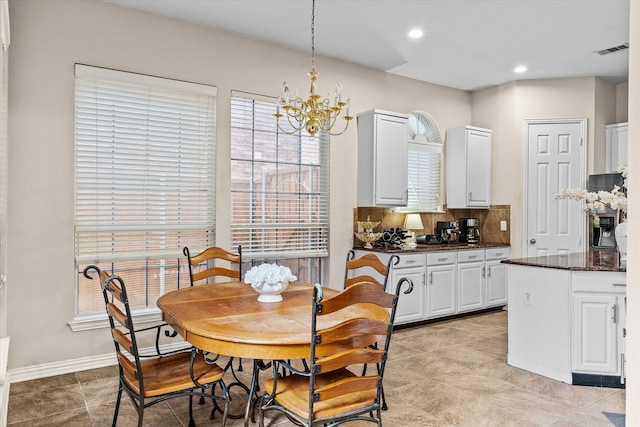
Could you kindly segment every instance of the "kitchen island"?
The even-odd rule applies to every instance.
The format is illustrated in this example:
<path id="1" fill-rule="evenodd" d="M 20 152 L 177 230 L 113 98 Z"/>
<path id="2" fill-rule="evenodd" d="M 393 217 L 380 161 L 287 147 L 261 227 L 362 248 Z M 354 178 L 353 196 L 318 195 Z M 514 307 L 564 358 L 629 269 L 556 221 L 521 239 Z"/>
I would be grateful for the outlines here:
<path id="1" fill-rule="evenodd" d="M 622 387 L 624 383 L 624 329 L 626 286 L 626 264 L 619 261 L 617 252 L 605 251 L 593 251 L 584 253 L 503 260 L 508 266 L 508 364 L 570 384 L 616 387 Z"/>

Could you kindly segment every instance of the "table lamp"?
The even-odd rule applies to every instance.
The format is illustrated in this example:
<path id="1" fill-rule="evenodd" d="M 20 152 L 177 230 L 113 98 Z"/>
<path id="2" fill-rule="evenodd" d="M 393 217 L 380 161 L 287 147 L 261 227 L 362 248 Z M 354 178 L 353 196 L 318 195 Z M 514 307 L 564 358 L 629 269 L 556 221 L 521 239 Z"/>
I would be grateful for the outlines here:
<path id="1" fill-rule="evenodd" d="M 410 239 L 407 245 L 408 247 L 413 248 L 417 247 L 415 236 L 415 230 L 423 230 L 424 228 L 421 218 L 420 214 L 406 214 L 405 219 L 404 228 L 412 233 Z"/>

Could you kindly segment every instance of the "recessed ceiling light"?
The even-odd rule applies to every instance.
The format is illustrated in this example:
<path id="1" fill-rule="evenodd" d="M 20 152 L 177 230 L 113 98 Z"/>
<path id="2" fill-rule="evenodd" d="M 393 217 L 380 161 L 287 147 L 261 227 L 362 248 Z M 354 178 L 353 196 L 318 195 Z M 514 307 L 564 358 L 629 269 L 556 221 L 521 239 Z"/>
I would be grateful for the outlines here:
<path id="1" fill-rule="evenodd" d="M 523 65 L 521 65 L 516 67 L 515 67 L 513 71 L 517 73 L 522 73 L 526 71 L 527 71 L 527 67 Z"/>
<path id="2" fill-rule="evenodd" d="M 408 37 L 414 39 L 421 38 L 424 34 L 424 32 L 420 29 L 413 29 L 408 33 Z"/>

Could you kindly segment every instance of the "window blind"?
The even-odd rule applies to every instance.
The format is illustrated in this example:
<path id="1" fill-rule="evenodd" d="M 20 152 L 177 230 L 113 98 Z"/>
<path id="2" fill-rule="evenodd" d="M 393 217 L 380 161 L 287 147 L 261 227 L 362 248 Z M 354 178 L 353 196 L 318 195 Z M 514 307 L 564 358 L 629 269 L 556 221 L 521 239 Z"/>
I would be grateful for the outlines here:
<path id="1" fill-rule="evenodd" d="M 329 212 L 329 197 L 328 134 L 317 135 L 312 141 L 304 131 L 289 135 L 278 130 L 273 115 L 276 111 L 275 98 L 266 98 L 234 91 L 231 101 L 231 142 L 232 246 L 242 245 L 244 257 L 248 259 L 275 258 L 307 258 L 328 256 Z"/>
<path id="2" fill-rule="evenodd" d="M 401 210 L 416 211 L 438 211 L 442 210 L 441 196 L 441 182 L 442 146 L 439 144 L 410 142 L 408 150 L 408 202 L 407 207 Z"/>
<path id="3" fill-rule="evenodd" d="M 215 87 L 76 64 L 75 97 L 75 178 L 76 188 L 75 211 L 75 238 L 76 264 L 134 261 L 180 257 L 183 246 L 202 248 L 213 244 L 215 225 Z"/>

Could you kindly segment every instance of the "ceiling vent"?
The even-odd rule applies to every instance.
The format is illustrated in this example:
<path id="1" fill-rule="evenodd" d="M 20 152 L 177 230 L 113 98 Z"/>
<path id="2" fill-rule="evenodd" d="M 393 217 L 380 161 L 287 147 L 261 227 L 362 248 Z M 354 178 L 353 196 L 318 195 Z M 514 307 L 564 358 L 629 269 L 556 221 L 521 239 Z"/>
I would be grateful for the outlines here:
<path id="1" fill-rule="evenodd" d="M 628 49 L 629 47 L 629 43 L 625 43 L 620 45 L 613 47 L 597 51 L 598 55 L 606 55 L 615 52 Z"/>

